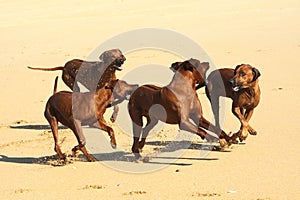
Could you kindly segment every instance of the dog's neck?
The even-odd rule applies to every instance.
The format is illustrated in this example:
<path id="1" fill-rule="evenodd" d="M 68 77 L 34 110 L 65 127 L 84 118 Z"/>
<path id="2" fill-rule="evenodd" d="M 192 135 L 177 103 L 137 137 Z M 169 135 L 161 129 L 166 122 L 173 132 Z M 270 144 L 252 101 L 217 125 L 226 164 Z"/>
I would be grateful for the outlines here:
<path id="1" fill-rule="evenodd" d="M 97 85 L 97 87 L 98 89 L 104 87 L 105 83 L 106 85 L 107 80 L 112 80 L 116 79 L 115 73 L 116 69 L 114 67 L 110 67 L 110 66 L 106 68 L 101 77 Z"/>
<path id="2" fill-rule="evenodd" d="M 257 81 L 251 83 L 250 87 L 245 88 L 241 90 L 241 93 L 244 93 L 249 99 L 254 98 L 259 98 L 260 96 L 260 90 L 258 82 L 258 80 L 255 80 Z"/>
<path id="3" fill-rule="evenodd" d="M 182 91 L 185 93 L 191 93 L 191 91 L 195 90 L 197 81 L 196 81 L 191 72 L 186 71 L 182 70 L 178 70 L 174 75 L 173 78 L 170 83 L 169 82 L 168 88 L 172 89 L 174 91 Z"/>

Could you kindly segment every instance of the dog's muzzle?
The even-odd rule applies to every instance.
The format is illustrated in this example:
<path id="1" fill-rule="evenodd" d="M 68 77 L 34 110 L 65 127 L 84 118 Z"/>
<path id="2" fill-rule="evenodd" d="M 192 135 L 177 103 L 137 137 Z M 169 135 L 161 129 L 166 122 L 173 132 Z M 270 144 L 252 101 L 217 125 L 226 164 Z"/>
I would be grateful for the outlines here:
<path id="1" fill-rule="evenodd" d="M 233 78 L 229 80 L 229 82 L 231 85 L 231 87 L 234 92 L 238 92 L 240 90 L 241 86 L 242 85 L 237 85 L 234 80 Z"/>
<path id="2" fill-rule="evenodd" d="M 116 61 L 115 59 L 114 66 L 116 69 L 121 71 L 122 69 L 122 64 L 123 64 L 125 60 L 123 59 L 117 59 Z"/>
<path id="3" fill-rule="evenodd" d="M 117 59 L 116 64 L 122 65 L 124 62 L 124 60 L 122 59 Z"/>

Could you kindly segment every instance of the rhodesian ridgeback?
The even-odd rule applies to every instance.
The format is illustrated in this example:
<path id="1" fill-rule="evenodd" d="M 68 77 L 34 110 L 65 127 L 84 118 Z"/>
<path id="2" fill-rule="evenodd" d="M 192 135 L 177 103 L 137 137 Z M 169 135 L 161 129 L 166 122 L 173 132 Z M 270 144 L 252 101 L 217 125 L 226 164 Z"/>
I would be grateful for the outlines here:
<path id="1" fill-rule="evenodd" d="M 203 139 L 205 138 L 209 140 L 217 141 L 219 139 L 207 133 L 204 129 L 212 131 L 220 135 L 220 138 L 224 138 L 230 143 L 230 137 L 223 131 L 214 126 L 202 116 L 202 108 L 196 92 L 196 84 L 203 84 L 205 73 L 209 67 L 208 63 L 200 63 L 200 61 L 195 59 L 191 59 L 183 62 L 173 63 L 171 68 L 177 68 L 172 80 L 167 86 L 161 87 L 153 85 L 144 85 L 140 87 L 131 95 L 128 106 L 129 113 L 133 124 L 133 138 L 134 140 L 132 148 L 132 152 L 134 153 L 137 160 L 141 159 L 140 150 L 145 146 L 146 138 L 150 130 L 160 121 L 170 124 L 178 124 L 181 130 L 185 130 L 198 135 Z M 147 120 L 147 124 L 143 129 L 143 122 L 142 118 L 144 116 Z M 195 124 L 190 121 L 191 118 Z"/>
<path id="2" fill-rule="evenodd" d="M 94 91 L 104 86 L 104 84 L 112 80 L 116 80 L 116 76 L 115 74 L 116 70 L 122 70 L 122 65 L 126 59 L 125 57 L 119 49 L 111 49 L 113 50 L 108 50 L 102 53 L 99 58 L 101 62 L 97 61 L 95 62 L 85 61 L 78 59 L 74 59 L 69 61 L 63 66 L 56 67 L 52 68 L 41 68 L 27 67 L 30 69 L 36 70 L 51 71 L 62 70 L 62 78 L 64 82 L 71 90 L 75 92 L 79 92 L 80 90 L 78 83 L 80 83 L 90 91 Z M 112 115 L 111 120 L 113 123 L 116 119 L 118 110 L 119 110 L 116 105 L 114 108 L 114 112 Z"/>
<path id="3" fill-rule="evenodd" d="M 54 93 L 47 102 L 44 114 L 51 127 L 54 139 L 55 145 L 54 149 L 60 159 L 65 159 L 65 156 L 62 152 L 58 143 L 58 122 L 59 122 L 71 129 L 74 133 L 79 144 L 72 149 L 73 155 L 75 155 L 78 150 L 82 151 L 89 161 L 93 161 L 97 160 L 93 156 L 89 154 L 85 147 L 86 141 L 81 126 L 86 125 L 104 130 L 109 134 L 111 141 L 111 146 L 116 149 L 116 141 L 113 129 L 109 127 L 104 119 L 103 115 L 110 103 L 117 101 L 119 103 L 132 94 L 134 90 L 138 88 L 138 85 L 132 85 L 128 84 L 124 81 L 118 80 L 111 80 L 105 84 L 102 88 L 96 90 L 96 92 L 87 92 L 85 93 L 62 91 L 56 93 L 57 78 L 56 78 Z"/>
<path id="4" fill-rule="evenodd" d="M 253 113 L 255 107 L 259 104 L 260 98 L 260 90 L 258 82 L 258 77 L 260 77 L 260 73 L 258 69 L 255 68 L 248 64 L 242 64 L 233 69 L 225 68 L 213 71 L 207 78 L 206 89 L 206 94 L 211 103 L 213 113 L 215 118 L 216 126 L 220 128 L 219 117 L 219 98 L 221 96 L 230 98 L 233 100 L 232 105 L 232 111 L 234 115 L 238 118 L 241 124 L 240 130 L 232 136 L 232 140 L 236 140 L 238 136 L 241 142 L 246 139 L 249 132 L 251 135 L 255 135 L 258 133 L 249 125 L 249 121 Z"/>

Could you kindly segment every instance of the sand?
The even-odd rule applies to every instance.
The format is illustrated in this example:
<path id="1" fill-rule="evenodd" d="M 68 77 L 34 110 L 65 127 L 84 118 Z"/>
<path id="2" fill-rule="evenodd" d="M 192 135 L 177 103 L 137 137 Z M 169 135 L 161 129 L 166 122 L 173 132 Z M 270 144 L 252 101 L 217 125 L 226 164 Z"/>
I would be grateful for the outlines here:
<path id="1" fill-rule="evenodd" d="M 239 2 L 231 0 L 222 2 L 194 1 L 152 1 L 141 3 L 135 0 L 95 1 L 40 1 L 29 0 L 0 2 L 0 51 L 1 61 L 0 74 L 1 96 L 0 113 L 0 170 L 1 180 L 0 187 L 1 199 L 158 199 L 300 199 L 300 173 L 299 140 L 300 86 L 299 72 L 300 60 L 300 2 L 291 0 L 281 1 L 243 1 Z M 258 132 L 258 136 L 249 136 L 243 144 L 234 145 L 225 152 L 213 151 L 204 156 L 200 147 L 204 145 L 202 140 L 196 139 L 191 147 L 181 149 L 182 155 L 177 159 L 170 159 L 167 165 L 162 158 L 155 158 L 148 163 L 132 163 L 130 150 L 132 142 L 131 136 L 123 133 L 116 123 L 112 125 L 116 132 L 119 149 L 122 154 L 121 159 L 112 159 L 106 151 L 98 155 L 101 161 L 89 164 L 81 154 L 76 158 L 68 157 L 68 163 L 61 165 L 55 158 L 52 135 L 43 116 L 44 107 L 48 97 L 52 94 L 54 78 L 62 72 L 40 72 L 28 70 L 26 66 L 52 67 L 61 65 L 73 58 L 87 58 L 96 47 L 112 37 L 125 32 L 143 28 L 167 29 L 185 35 L 203 47 L 217 68 L 226 67 L 234 67 L 241 63 L 248 63 L 258 68 L 261 72 L 260 85 L 262 92 L 262 99 L 251 120 L 251 124 Z M 148 49 L 127 53 L 123 71 L 117 74 L 120 79 L 139 66 L 152 63 L 168 66 L 173 62 L 183 60 L 179 56 L 162 51 Z M 155 153 L 158 147 L 163 149 L 168 142 L 173 141 L 178 130 L 177 126 L 166 126 L 159 134 L 150 138 L 143 154 Z M 230 111 L 230 101 L 226 100 L 224 123 L 223 128 L 227 133 L 238 131 L 239 124 Z M 64 152 L 70 153 L 76 141 L 72 133 L 66 129 L 60 129 L 61 146 Z M 159 168 L 153 171 L 142 173 L 134 173 L 113 168 L 110 166 L 124 166 L 143 169 L 149 167 Z M 211 120 L 211 109 L 202 89 L 198 92 L 205 116 Z M 18 128 L 9 128 L 18 121 L 25 125 Z M 59 90 L 67 90 L 61 79 L 59 79 Z M 106 133 L 100 132 L 104 145 L 108 138 Z"/>

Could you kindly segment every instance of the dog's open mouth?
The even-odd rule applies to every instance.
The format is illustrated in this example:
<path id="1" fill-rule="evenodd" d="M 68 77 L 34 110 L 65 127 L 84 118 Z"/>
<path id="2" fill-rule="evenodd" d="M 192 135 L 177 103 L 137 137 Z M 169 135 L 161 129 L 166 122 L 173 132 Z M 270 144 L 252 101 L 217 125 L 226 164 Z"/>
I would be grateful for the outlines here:
<path id="1" fill-rule="evenodd" d="M 121 71 L 123 69 L 122 66 L 122 65 L 115 64 L 113 65 L 117 70 Z"/>
<path id="2" fill-rule="evenodd" d="M 116 59 L 113 65 L 113 68 L 114 66 L 117 70 L 121 71 L 123 69 L 122 66 L 125 60 L 123 59 Z"/>
<path id="3" fill-rule="evenodd" d="M 232 90 L 236 92 L 240 90 L 241 86 L 239 85 L 235 85 L 237 86 L 233 86 L 232 89 Z"/>
<path id="4" fill-rule="evenodd" d="M 130 99 L 131 94 L 126 94 L 125 99 L 128 100 Z"/>

